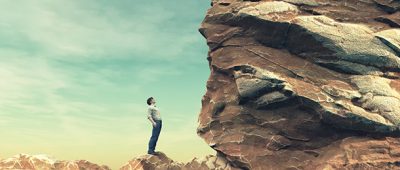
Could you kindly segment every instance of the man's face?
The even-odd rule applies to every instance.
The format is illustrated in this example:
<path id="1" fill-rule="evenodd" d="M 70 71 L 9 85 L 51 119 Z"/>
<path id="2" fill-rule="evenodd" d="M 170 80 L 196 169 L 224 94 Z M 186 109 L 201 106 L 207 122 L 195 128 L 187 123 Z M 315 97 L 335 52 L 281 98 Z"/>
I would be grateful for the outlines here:
<path id="1" fill-rule="evenodd" d="M 151 102 L 151 103 L 155 104 L 156 102 L 154 98 L 153 98 Z"/>

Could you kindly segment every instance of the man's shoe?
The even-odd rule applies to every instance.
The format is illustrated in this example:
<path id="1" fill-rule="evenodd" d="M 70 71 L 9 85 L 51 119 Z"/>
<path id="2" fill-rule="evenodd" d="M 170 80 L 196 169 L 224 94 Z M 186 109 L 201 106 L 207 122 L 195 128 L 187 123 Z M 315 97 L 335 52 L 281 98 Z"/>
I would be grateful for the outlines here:
<path id="1" fill-rule="evenodd" d="M 157 153 L 153 151 L 149 151 L 146 153 L 153 155 L 155 155 Z"/>

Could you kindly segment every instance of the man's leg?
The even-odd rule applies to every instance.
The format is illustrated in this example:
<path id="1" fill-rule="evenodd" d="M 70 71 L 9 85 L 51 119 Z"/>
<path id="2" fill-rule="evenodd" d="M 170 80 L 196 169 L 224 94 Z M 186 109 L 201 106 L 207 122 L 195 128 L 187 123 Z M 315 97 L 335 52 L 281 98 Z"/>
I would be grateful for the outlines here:
<path id="1" fill-rule="evenodd" d="M 150 153 L 154 153 L 156 142 L 156 138 L 158 138 L 157 135 L 157 131 L 158 123 L 156 123 L 156 127 L 153 126 L 152 130 L 152 134 L 150 140 L 149 139 L 148 150 L 149 155 Z"/>
<path id="2" fill-rule="evenodd" d="M 161 120 L 157 122 L 156 135 L 155 134 L 156 138 L 155 136 L 154 150 L 155 149 L 159 136 L 161 129 L 162 125 L 162 121 Z"/>

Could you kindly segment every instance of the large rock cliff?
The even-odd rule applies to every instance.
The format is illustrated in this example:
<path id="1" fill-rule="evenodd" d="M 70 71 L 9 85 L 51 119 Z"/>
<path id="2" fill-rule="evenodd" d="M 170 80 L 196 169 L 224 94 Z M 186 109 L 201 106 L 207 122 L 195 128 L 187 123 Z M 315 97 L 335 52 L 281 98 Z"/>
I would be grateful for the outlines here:
<path id="1" fill-rule="evenodd" d="M 199 118 L 198 134 L 214 149 L 234 166 L 243 169 L 400 169 L 400 13 L 400 0 L 394 0 L 267 0 L 213 0 L 199 30 L 206 39 L 209 47 L 208 59 L 211 73 L 207 82 L 207 91 L 202 100 L 202 108 Z"/>

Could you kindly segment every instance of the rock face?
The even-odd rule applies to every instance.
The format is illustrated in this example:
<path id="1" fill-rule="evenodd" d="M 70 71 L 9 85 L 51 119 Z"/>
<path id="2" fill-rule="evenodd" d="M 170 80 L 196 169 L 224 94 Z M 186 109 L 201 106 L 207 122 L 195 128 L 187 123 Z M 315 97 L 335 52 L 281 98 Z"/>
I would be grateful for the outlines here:
<path id="1" fill-rule="evenodd" d="M 127 163 L 127 164 L 120 168 L 120 170 L 153 170 L 157 169 L 172 170 L 179 170 L 182 165 L 182 164 L 178 162 L 174 162 L 172 159 L 168 158 L 165 154 L 161 152 L 157 152 L 157 155 L 152 155 L 148 154 L 135 158 Z"/>
<path id="2" fill-rule="evenodd" d="M 0 160 L 0 169 L 4 170 L 8 169 L 17 170 L 110 170 L 110 168 L 104 165 L 101 166 L 90 162 L 85 160 L 65 161 L 56 160 L 45 155 L 34 155 L 20 154 L 10 158 Z"/>
<path id="3" fill-rule="evenodd" d="M 240 170 L 237 168 L 231 167 L 226 160 L 221 157 L 216 156 L 212 155 L 209 155 L 204 158 L 200 159 L 195 157 L 192 161 L 185 163 L 177 162 L 172 160 L 166 156 L 163 152 L 157 152 L 157 155 L 143 155 L 139 157 L 133 159 L 119 169 L 122 170 L 211 170 L 209 169 L 218 170 Z"/>
<path id="4" fill-rule="evenodd" d="M 213 0 L 199 30 L 206 39 L 209 47 L 208 59 L 211 73 L 207 83 L 207 91 L 202 100 L 202 108 L 199 118 L 198 134 L 218 153 L 219 157 L 227 160 L 232 166 L 244 169 L 400 169 L 400 31 L 399 26 L 400 0 L 358 0 L 348 1 L 326 0 L 283 0 L 279 1 L 267 0 Z"/>
<path id="5" fill-rule="evenodd" d="M 200 159 L 199 158 L 195 158 L 191 161 L 185 164 L 182 168 L 182 170 L 211 170 L 209 169 L 218 170 L 241 170 L 238 168 L 232 167 L 227 160 L 220 156 L 209 155 L 205 157 Z"/>

